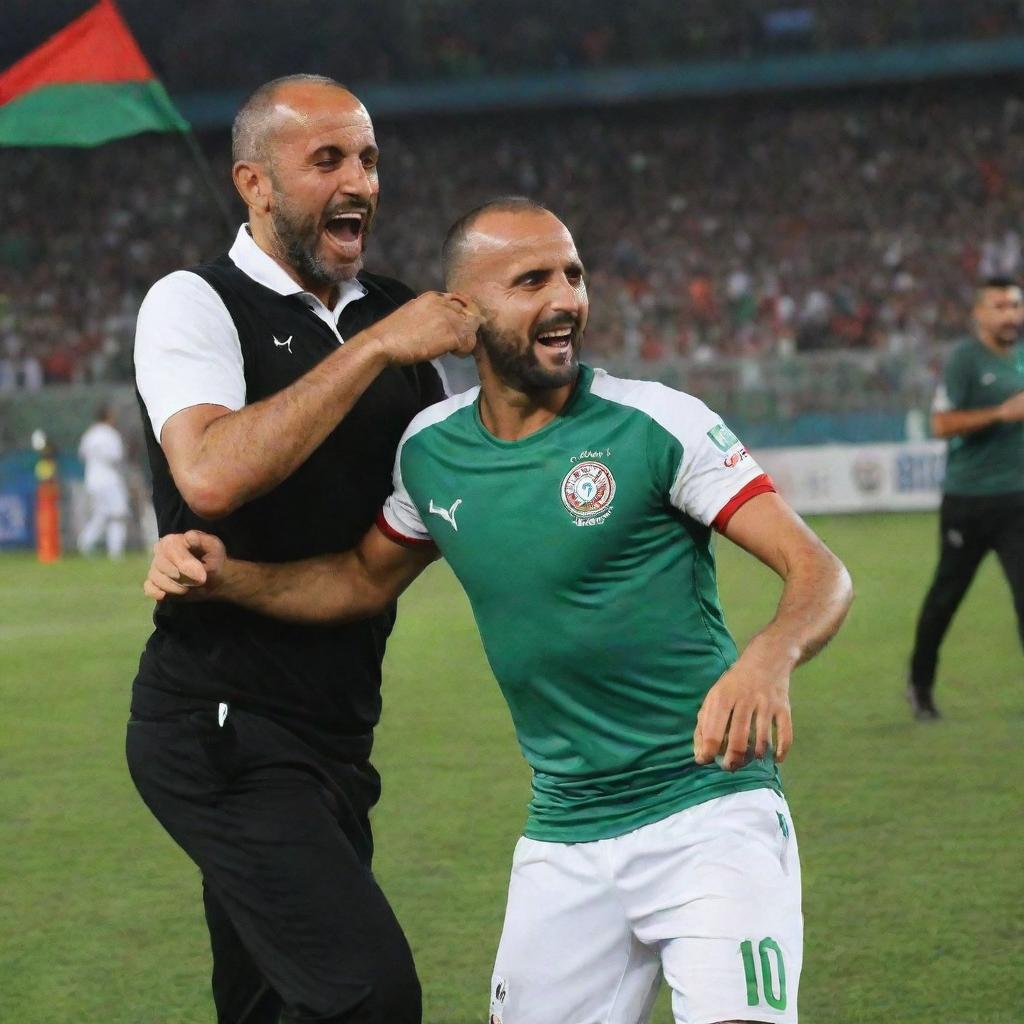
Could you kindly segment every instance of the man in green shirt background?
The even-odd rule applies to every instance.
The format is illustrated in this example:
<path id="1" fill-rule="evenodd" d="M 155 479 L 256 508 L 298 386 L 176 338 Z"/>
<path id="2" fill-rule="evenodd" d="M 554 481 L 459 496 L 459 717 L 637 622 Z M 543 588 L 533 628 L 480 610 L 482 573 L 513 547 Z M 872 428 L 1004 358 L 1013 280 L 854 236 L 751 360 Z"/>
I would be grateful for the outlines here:
<path id="1" fill-rule="evenodd" d="M 940 717 L 933 696 L 940 644 L 985 554 L 995 551 L 1009 582 L 1024 645 L 1024 343 L 1020 340 L 1024 318 L 1024 300 L 1020 286 L 1010 278 L 994 278 L 985 279 L 976 290 L 973 310 L 974 334 L 954 346 L 933 404 L 932 427 L 934 435 L 948 439 L 946 469 L 940 513 L 940 559 L 918 620 L 906 695 L 916 719 L 926 722 Z"/>
<path id="2" fill-rule="evenodd" d="M 646 1019 L 662 974 L 671 986 L 677 1024 L 748 1021 L 795 1024 L 802 953 L 800 870 L 795 834 L 776 768 L 792 743 L 789 674 L 826 644 L 846 615 L 852 592 L 845 568 L 781 499 L 743 445 L 702 401 L 659 384 L 618 379 L 577 360 L 589 310 L 583 266 L 570 233 L 552 213 L 527 200 L 512 197 L 472 211 L 451 228 L 443 250 L 446 284 L 484 317 L 475 354 L 482 386 L 423 410 L 405 431 L 394 466 L 394 492 L 357 550 L 272 566 L 228 559 L 216 538 L 195 531 L 162 539 L 145 588 L 151 596 L 209 596 L 287 620 L 322 621 L 358 618 L 390 603 L 439 553 L 446 558 L 470 598 L 488 659 L 511 711 L 521 749 L 533 769 L 533 800 L 514 858 L 504 927 L 491 983 L 491 1024 L 558 1024 L 586 1020 L 630 1024 Z M 777 614 L 738 654 L 718 600 L 712 540 L 715 531 L 747 550 L 783 578 Z"/>

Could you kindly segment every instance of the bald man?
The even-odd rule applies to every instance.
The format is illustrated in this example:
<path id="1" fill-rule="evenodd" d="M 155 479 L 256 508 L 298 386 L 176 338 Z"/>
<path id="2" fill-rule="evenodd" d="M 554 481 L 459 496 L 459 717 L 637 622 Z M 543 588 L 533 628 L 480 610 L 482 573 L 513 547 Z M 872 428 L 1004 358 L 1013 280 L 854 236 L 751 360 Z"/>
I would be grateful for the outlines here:
<path id="1" fill-rule="evenodd" d="M 416 298 L 402 283 L 362 271 L 362 257 L 378 206 L 377 148 L 370 118 L 357 98 L 329 78 L 295 76 L 271 82 L 256 92 L 239 112 L 233 128 L 233 181 L 249 212 L 228 255 L 169 276 L 153 285 L 139 312 L 135 358 L 160 533 L 213 528 L 238 552 L 258 561 L 287 561 L 352 547 L 366 531 L 387 495 L 398 441 L 414 415 L 445 395 L 433 358 L 472 348 L 479 319 L 458 297 L 433 293 Z M 134 684 L 126 753 L 133 780 L 150 810 L 200 868 L 213 955 L 213 992 L 220 1024 L 271 1024 L 277 1020 L 409 1024 L 420 1021 L 420 990 L 406 940 L 371 872 L 372 840 L 368 818 L 381 786 L 369 759 L 380 708 L 381 659 L 395 617 L 393 604 L 354 625 L 284 625 L 239 607 L 167 605 L 158 609 Z"/>
<path id="2" fill-rule="evenodd" d="M 513 862 L 505 921 L 491 984 L 490 1024 L 634 1024 L 647 1020 L 662 975 L 670 985 L 676 1023 L 751 1022 L 795 1024 L 802 955 L 800 868 L 792 822 L 776 767 L 791 746 L 790 673 L 832 637 L 850 605 L 850 580 L 842 565 L 775 493 L 770 481 L 720 419 L 697 399 L 654 383 L 616 379 L 577 360 L 590 309 L 583 266 L 570 233 L 552 212 L 515 196 L 473 210 L 453 226 L 442 250 L 447 284 L 470 296 L 485 318 L 475 353 L 482 387 L 438 404 L 413 419 L 398 449 L 392 494 L 357 550 L 289 565 L 260 565 L 229 558 L 217 538 L 198 532 L 163 538 L 145 587 L 160 602 L 168 595 L 228 601 L 290 622 L 350 621 L 387 607 L 431 560 L 443 554 L 468 594 L 492 669 L 511 710 L 520 745 L 533 770 L 533 801 Z M 738 656 L 719 603 L 711 541 L 714 530 L 753 554 L 784 580 L 777 613 Z"/>

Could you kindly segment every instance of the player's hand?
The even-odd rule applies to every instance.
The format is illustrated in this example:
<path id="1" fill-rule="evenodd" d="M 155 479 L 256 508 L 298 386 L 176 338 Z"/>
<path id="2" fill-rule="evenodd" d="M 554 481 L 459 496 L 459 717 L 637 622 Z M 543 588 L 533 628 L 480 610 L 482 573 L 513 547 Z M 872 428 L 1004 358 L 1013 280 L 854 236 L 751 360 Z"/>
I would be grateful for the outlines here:
<path id="1" fill-rule="evenodd" d="M 410 301 L 369 329 L 365 333 L 380 342 L 391 365 L 406 365 L 431 360 L 447 353 L 463 356 L 470 354 L 476 345 L 477 331 L 483 320 L 478 307 L 470 298 L 459 293 L 427 292 Z"/>
<path id="2" fill-rule="evenodd" d="M 154 556 L 142 589 L 147 596 L 159 602 L 169 596 L 180 598 L 208 598 L 216 587 L 217 577 L 226 562 L 226 551 L 223 543 L 218 537 L 196 530 L 191 530 L 184 534 L 169 534 L 159 539 L 153 549 Z"/>
<path id="3" fill-rule="evenodd" d="M 721 755 L 723 768 L 728 771 L 738 770 L 754 758 L 762 758 L 771 746 L 773 725 L 775 732 L 775 760 L 780 763 L 784 760 L 792 743 L 793 732 L 789 695 L 789 671 L 765 667 L 763 663 L 745 664 L 741 657 L 715 684 L 707 694 L 700 710 L 694 735 L 694 756 L 698 764 L 707 764 Z"/>
<path id="4" fill-rule="evenodd" d="M 998 408 L 1000 421 L 1005 422 L 1019 422 L 1024 421 L 1024 391 L 1022 391 L 1003 402 Z"/>

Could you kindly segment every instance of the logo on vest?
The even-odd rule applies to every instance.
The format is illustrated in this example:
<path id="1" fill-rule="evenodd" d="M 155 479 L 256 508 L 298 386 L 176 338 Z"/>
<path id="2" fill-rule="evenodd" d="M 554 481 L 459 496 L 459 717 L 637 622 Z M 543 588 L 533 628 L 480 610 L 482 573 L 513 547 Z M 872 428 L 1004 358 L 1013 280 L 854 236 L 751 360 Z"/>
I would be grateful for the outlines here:
<path id="1" fill-rule="evenodd" d="M 289 336 L 285 341 L 279 341 L 276 336 L 272 336 L 275 347 L 285 347 L 290 355 L 292 351 L 290 346 L 293 336 Z"/>
<path id="2" fill-rule="evenodd" d="M 563 504 L 579 526 L 601 525 L 612 512 L 612 503 L 616 488 L 615 480 L 609 468 L 600 462 L 590 460 L 579 463 L 566 474 L 561 485 L 561 496 Z"/>

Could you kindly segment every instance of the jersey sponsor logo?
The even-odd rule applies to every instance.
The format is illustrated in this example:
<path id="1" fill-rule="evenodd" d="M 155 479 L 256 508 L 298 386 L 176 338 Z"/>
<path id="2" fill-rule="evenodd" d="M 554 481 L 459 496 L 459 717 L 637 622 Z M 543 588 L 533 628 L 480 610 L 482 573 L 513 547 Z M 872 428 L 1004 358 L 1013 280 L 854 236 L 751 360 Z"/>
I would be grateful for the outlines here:
<path id="1" fill-rule="evenodd" d="M 719 423 L 706 433 L 709 438 L 722 452 L 727 452 L 740 443 L 738 438 L 734 435 L 732 431 L 722 423 Z"/>
<path id="2" fill-rule="evenodd" d="M 462 503 L 463 499 L 459 498 L 449 508 L 439 507 L 435 506 L 434 502 L 430 498 L 428 512 L 437 515 L 450 524 L 455 532 L 459 532 L 455 516 L 457 510 Z"/>
<path id="3" fill-rule="evenodd" d="M 292 351 L 290 346 L 293 336 L 289 336 L 286 340 L 280 341 L 274 336 L 272 336 L 275 347 L 285 347 L 290 355 Z"/>
<path id="4" fill-rule="evenodd" d="M 995 383 L 997 379 L 996 373 L 988 372 L 980 377 L 980 382 L 984 387 Z"/>
<path id="5" fill-rule="evenodd" d="M 741 447 L 739 450 L 728 455 L 723 461 L 723 465 L 727 468 L 733 468 L 749 457 L 749 452 L 745 447 Z"/>
<path id="6" fill-rule="evenodd" d="M 585 461 L 574 466 L 565 476 L 561 485 L 561 497 L 566 510 L 572 515 L 578 525 L 598 525 L 606 520 L 612 510 L 611 504 L 615 494 L 616 486 L 614 478 L 609 468 L 601 462 Z"/>

